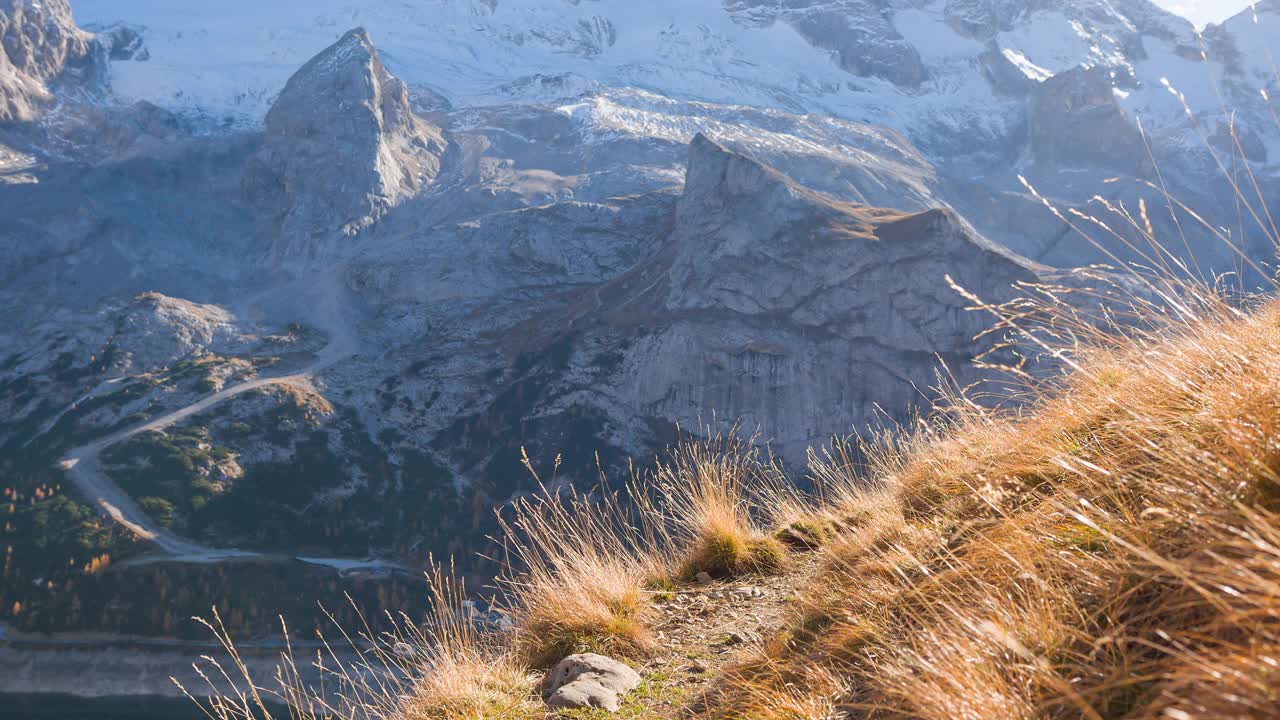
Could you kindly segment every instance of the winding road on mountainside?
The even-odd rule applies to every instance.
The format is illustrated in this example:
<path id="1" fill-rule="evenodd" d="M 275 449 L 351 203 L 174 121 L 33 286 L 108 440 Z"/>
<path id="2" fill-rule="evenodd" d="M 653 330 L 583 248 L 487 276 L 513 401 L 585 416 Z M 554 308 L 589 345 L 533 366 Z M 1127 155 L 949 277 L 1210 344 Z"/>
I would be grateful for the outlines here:
<path id="1" fill-rule="evenodd" d="M 105 515 L 143 539 L 153 543 L 167 556 L 140 559 L 134 562 L 165 561 L 212 563 L 239 559 L 275 557 L 268 554 L 242 550 L 213 548 L 178 536 L 155 523 L 134 501 L 129 495 L 102 471 L 100 457 L 103 450 L 143 433 L 163 430 L 236 396 L 255 389 L 281 385 L 311 385 L 311 379 L 317 374 L 354 354 L 357 344 L 339 301 L 341 287 L 336 274 L 325 283 L 308 290 L 320 293 L 321 300 L 312 306 L 315 314 L 309 320 L 329 334 L 330 341 L 309 365 L 290 374 L 255 378 L 223 389 L 182 408 L 133 427 L 116 432 L 71 450 L 58 461 L 58 465 L 81 492 Z M 409 570 L 401 566 L 387 561 L 293 556 L 297 560 L 311 564 L 329 566 L 341 572 L 364 570 Z"/>

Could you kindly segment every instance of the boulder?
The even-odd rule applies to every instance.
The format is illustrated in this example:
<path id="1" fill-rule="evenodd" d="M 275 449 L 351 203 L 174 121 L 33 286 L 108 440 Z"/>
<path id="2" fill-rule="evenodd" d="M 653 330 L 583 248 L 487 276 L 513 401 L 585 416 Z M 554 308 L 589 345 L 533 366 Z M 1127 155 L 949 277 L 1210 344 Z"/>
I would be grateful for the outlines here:
<path id="1" fill-rule="evenodd" d="M 584 653 L 567 656 L 556 666 L 547 679 L 547 703 L 550 707 L 567 709 L 582 708 L 599 708 L 615 713 L 621 707 L 621 697 L 635 689 L 641 683 L 641 678 L 635 670 L 616 660 L 595 653 Z"/>

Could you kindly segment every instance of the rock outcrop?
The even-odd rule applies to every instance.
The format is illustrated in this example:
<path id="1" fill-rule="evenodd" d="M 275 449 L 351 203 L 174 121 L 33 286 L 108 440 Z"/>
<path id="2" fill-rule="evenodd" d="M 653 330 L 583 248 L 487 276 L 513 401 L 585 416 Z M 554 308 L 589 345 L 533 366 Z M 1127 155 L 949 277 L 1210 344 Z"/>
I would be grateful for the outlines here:
<path id="1" fill-rule="evenodd" d="M 265 212 L 281 238 L 274 249 L 277 254 L 322 254 L 324 241 L 355 234 L 370 225 L 391 208 L 429 185 L 438 173 L 445 146 L 440 130 L 411 112 L 407 87 L 386 69 L 365 30 L 356 28 L 307 63 L 291 78 L 266 117 L 264 146 L 245 171 L 244 190 L 248 200 Z"/>
<path id="2" fill-rule="evenodd" d="M 1032 150 L 1038 163 L 1046 167 L 1074 167 L 1089 166 L 1106 168 L 1128 173 L 1138 173 L 1147 157 L 1143 141 L 1136 125 L 1126 115 L 1118 102 L 1106 69 L 1081 67 L 1057 74 L 1036 87 L 1032 97 L 1029 121 Z"/>
<path id="3" fill-rule="evenodd" d="M 250 343 L 237 327 L 236 318 L 223 307 L 195 303 L 153 292 L 138 295 L 120 314 L 111 346 L 124 349 L 129 354 L 131 372 L 144 372 L 166 367 L 175 362 L 208 354 L 233 354 L 244 351 Z"/>
<path id="4" fill-rule="evenodd" d="M 92 35 L 81 30 L 75 25 L 67 0 L 0 0 L 0 122 L 29 121 L 37 116 L 41 107 L 52 100 L 49 84 L 66 76 L 73 81 L 91 81 L 103 68 L 101 47 L 96 44 Z"/>
<path id="5" fill-rule="evenodd" d="M 144 62 L 150 60 L 150 51 L 145 45 L 143 36 L 144 28 L 124 23 L 115 23 L 104 28 L 92 28 L 100 41 L 104 46 L 111 61 L 135 61 Z"/>
<path id="6" fill-rule="evenodd" d="M 742 21 L 767 19 L 787 22 L 812 45 L 832 53 L 832 58 L 839 67 L 854 76 L 882 78 L 902 87 L 916 88 L 928 78 L 928 70 L 919 53 L 899 32 L 892 21 L 892 3 L 881 0 L 840 0 L 836 2 L 810 1 L 779 3 L 766 0 L 730 0 L 725 3 L 726 9 Z"/>
<path id="7" fill-rule="evenodd" d="M 663 295 L 644 322 L 658 329 L 634 341 L 617 387 L 639 413 L 697 428 L 707 407 L 766 433 L 784 456 L 799 463 L 806 446 L 874 422 L 880 409 L 901 418 L 922 402 L 943 360 L 963 383 L 978 378 L 970 360 L 989 346 L 974 341 L 988 320 L 964 309 L 969 304 L 949 287 L 947 278 L 991 302 L 1010 298 L 1014 282 L 1035 280 L 1035 266 L 978 236 L 949 209 L 909 213 L 834 202 L 800 186 L 774 170 L 700 136 L 691 145 L 687 183 L 676 209 Z"/>

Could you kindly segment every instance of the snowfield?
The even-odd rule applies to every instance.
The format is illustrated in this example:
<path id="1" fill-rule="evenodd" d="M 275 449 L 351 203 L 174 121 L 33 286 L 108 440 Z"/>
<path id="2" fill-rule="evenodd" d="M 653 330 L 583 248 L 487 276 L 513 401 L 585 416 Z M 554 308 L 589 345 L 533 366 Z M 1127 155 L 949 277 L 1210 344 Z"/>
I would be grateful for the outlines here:
<path id="1" fill-rule="evenodd" d="M 497 4 L 476 0 L 431 0 L 419 3 L 336 0 L 274 0 L 270 2 L 174 3 L 167 0 L 74 0 L 77 21 L 94 27 L 120 22 L 146 26 L 145 39 L 152 56 L 147 63 L 118 63 L 113 79 L 116 91 L 125 99 L 147 100 L 171 108 L 199 109 L 249 121 L 261 119 L 291 72 L 354 26 L 367 28 L 393 72 L 409 83 L 440 90 L 457 106 L 506 102 L 520 95 L 519 77 L 573 73 L 611 84 L 640 86 L 703 99 L 773 105 L 807 96 L 816 109 L 821 93 L 803 88 L 839 88 L 848 76 L 830 63 L 828 53 L 812 46 L 786 24 L 749 28 L 736 24 L 716 0 L 679 0 L 572 4 L 547 0 L 505 0 Z"/>
<path id="2" fill-rule="evenodd" d="M 978 37 L 985 21 L 941 0 L 918 6 L 883 0 L 878 5 L 894 9 L 883 29 L 856 29 L 828 41 L 817 41 L 798 30 L 806 13 L 825 12 L 824 18 L 867 11 L 874 0 L 818 0 L 800 11 L 754 0 L 678 0 L 575 2 L 556 0 L 433 0 L 412 3 L 389 0 L 228 0 L 218 3 L 173 2 L 169 0 L 71 0 L 78 21 L 94 29 L 121 22 L 142 28 L 149 61 L 113 63 L 113 88 L 122 101 L 146 100 L 166 108 L 202 116 L 217 125 L 250 126 L 259 123 L 292 72 L 351 27 L 366 27 L 392 71 L 412 86 L 445 96 L 454 108 L 571 98 L 602 86 L 638 88 L 670 97 L 823 114 L 893 127 L 925 146 L 933 134 L 999 137 L 1008 132 L 1019 100 L 1001 96 L 988 82 L 980 57 L 992 43 L 1012 69 L 1038 82 L 1080 65 L 1112 67 L 1123 109 L 1155 128 L 1185 124 L 1180 100 L 1165 89 L 1163 79 L 1182 92 L 1197 113 L 1221 115 L 1217 91 L 1227 69 L 1217 57 L 1201 62 L 1194 27 L 1142 0 L 1112 3 L 1090 0 L 1063 9 L 1014 14 L 1007 30 L 986 38 Z M 1257 22 L 1248 10 L 1225 25 L 1246 63 L 1243 82 L 1263 87 L 1275 66 L 1271 52 L 1280 33 L 1280 18 L 1265 12 Z M 873 73 L 856 74 L 840 67 L 836 43 L 856 56 L 895 47 L 900 40 L 915 51 L 928 73 L 920 87 L 901 86 Z M 1140 54 L 1124 44 L 1136 31 L 1144 34 Z"/>

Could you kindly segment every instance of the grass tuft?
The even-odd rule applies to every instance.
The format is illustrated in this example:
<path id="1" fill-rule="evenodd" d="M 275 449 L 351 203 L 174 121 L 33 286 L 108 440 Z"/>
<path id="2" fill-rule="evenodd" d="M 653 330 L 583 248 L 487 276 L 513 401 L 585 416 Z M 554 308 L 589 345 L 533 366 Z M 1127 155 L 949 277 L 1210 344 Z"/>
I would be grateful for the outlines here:
<path id="1" fill-rule="evenodd" d="M 772 574 L 780 571 L 785 567 L 788 557 L 786 547 L 774 537 L 760 536 L 732 528 L 707 528 L 697 538 L 684 559 L 678 577 L 687 582 L 693 580 L 698 574 L 704 572 L 714 579 L 729 579 L 751 574 Z"/>
<path id="2" fill-rule="evenodd" d="M 662 527 L 647 520 L 637 505 L 607 491 L 585 496 L 574 491 L 554 492 L 544 488 L 538 495 L 517 502 L 510 517 L 502 518 L 508 571 L 498 579 L 504 593 L 499 603 L 514 623 L 509 638 L 513 653 L 532 668 L 547 668 L 571 653 L 589 651 L 621 658 L 640 659 L 650 655 L 657 647 L 649 624 L 653 616 L 648 579 L 665 575 L 670 560 L 660 552 L 649 552 L 647 548 L 661 548 L 668 543 Z M 627 532 L 639 525 L 646 527 L 639 533 Z"/>
<path id="3" fill-rule="evenodd" d="M 676 576 L 687 583 L 703 571 L 715 579 L 730 579 L 752 574 L 769 574 L 781 571 L 787 564 L 789 550 L 768 531 L 781 509 L 801 507 L 807 501 L 792 487 L 776 463 L 762 455 L 760 448 L 734 433 L 713 436 L 707 441 L 679 446 L 664 463 L 660 463 L 651 480 L 658 494 L 654 506 L 665 517 L 677 562 Z"/>

